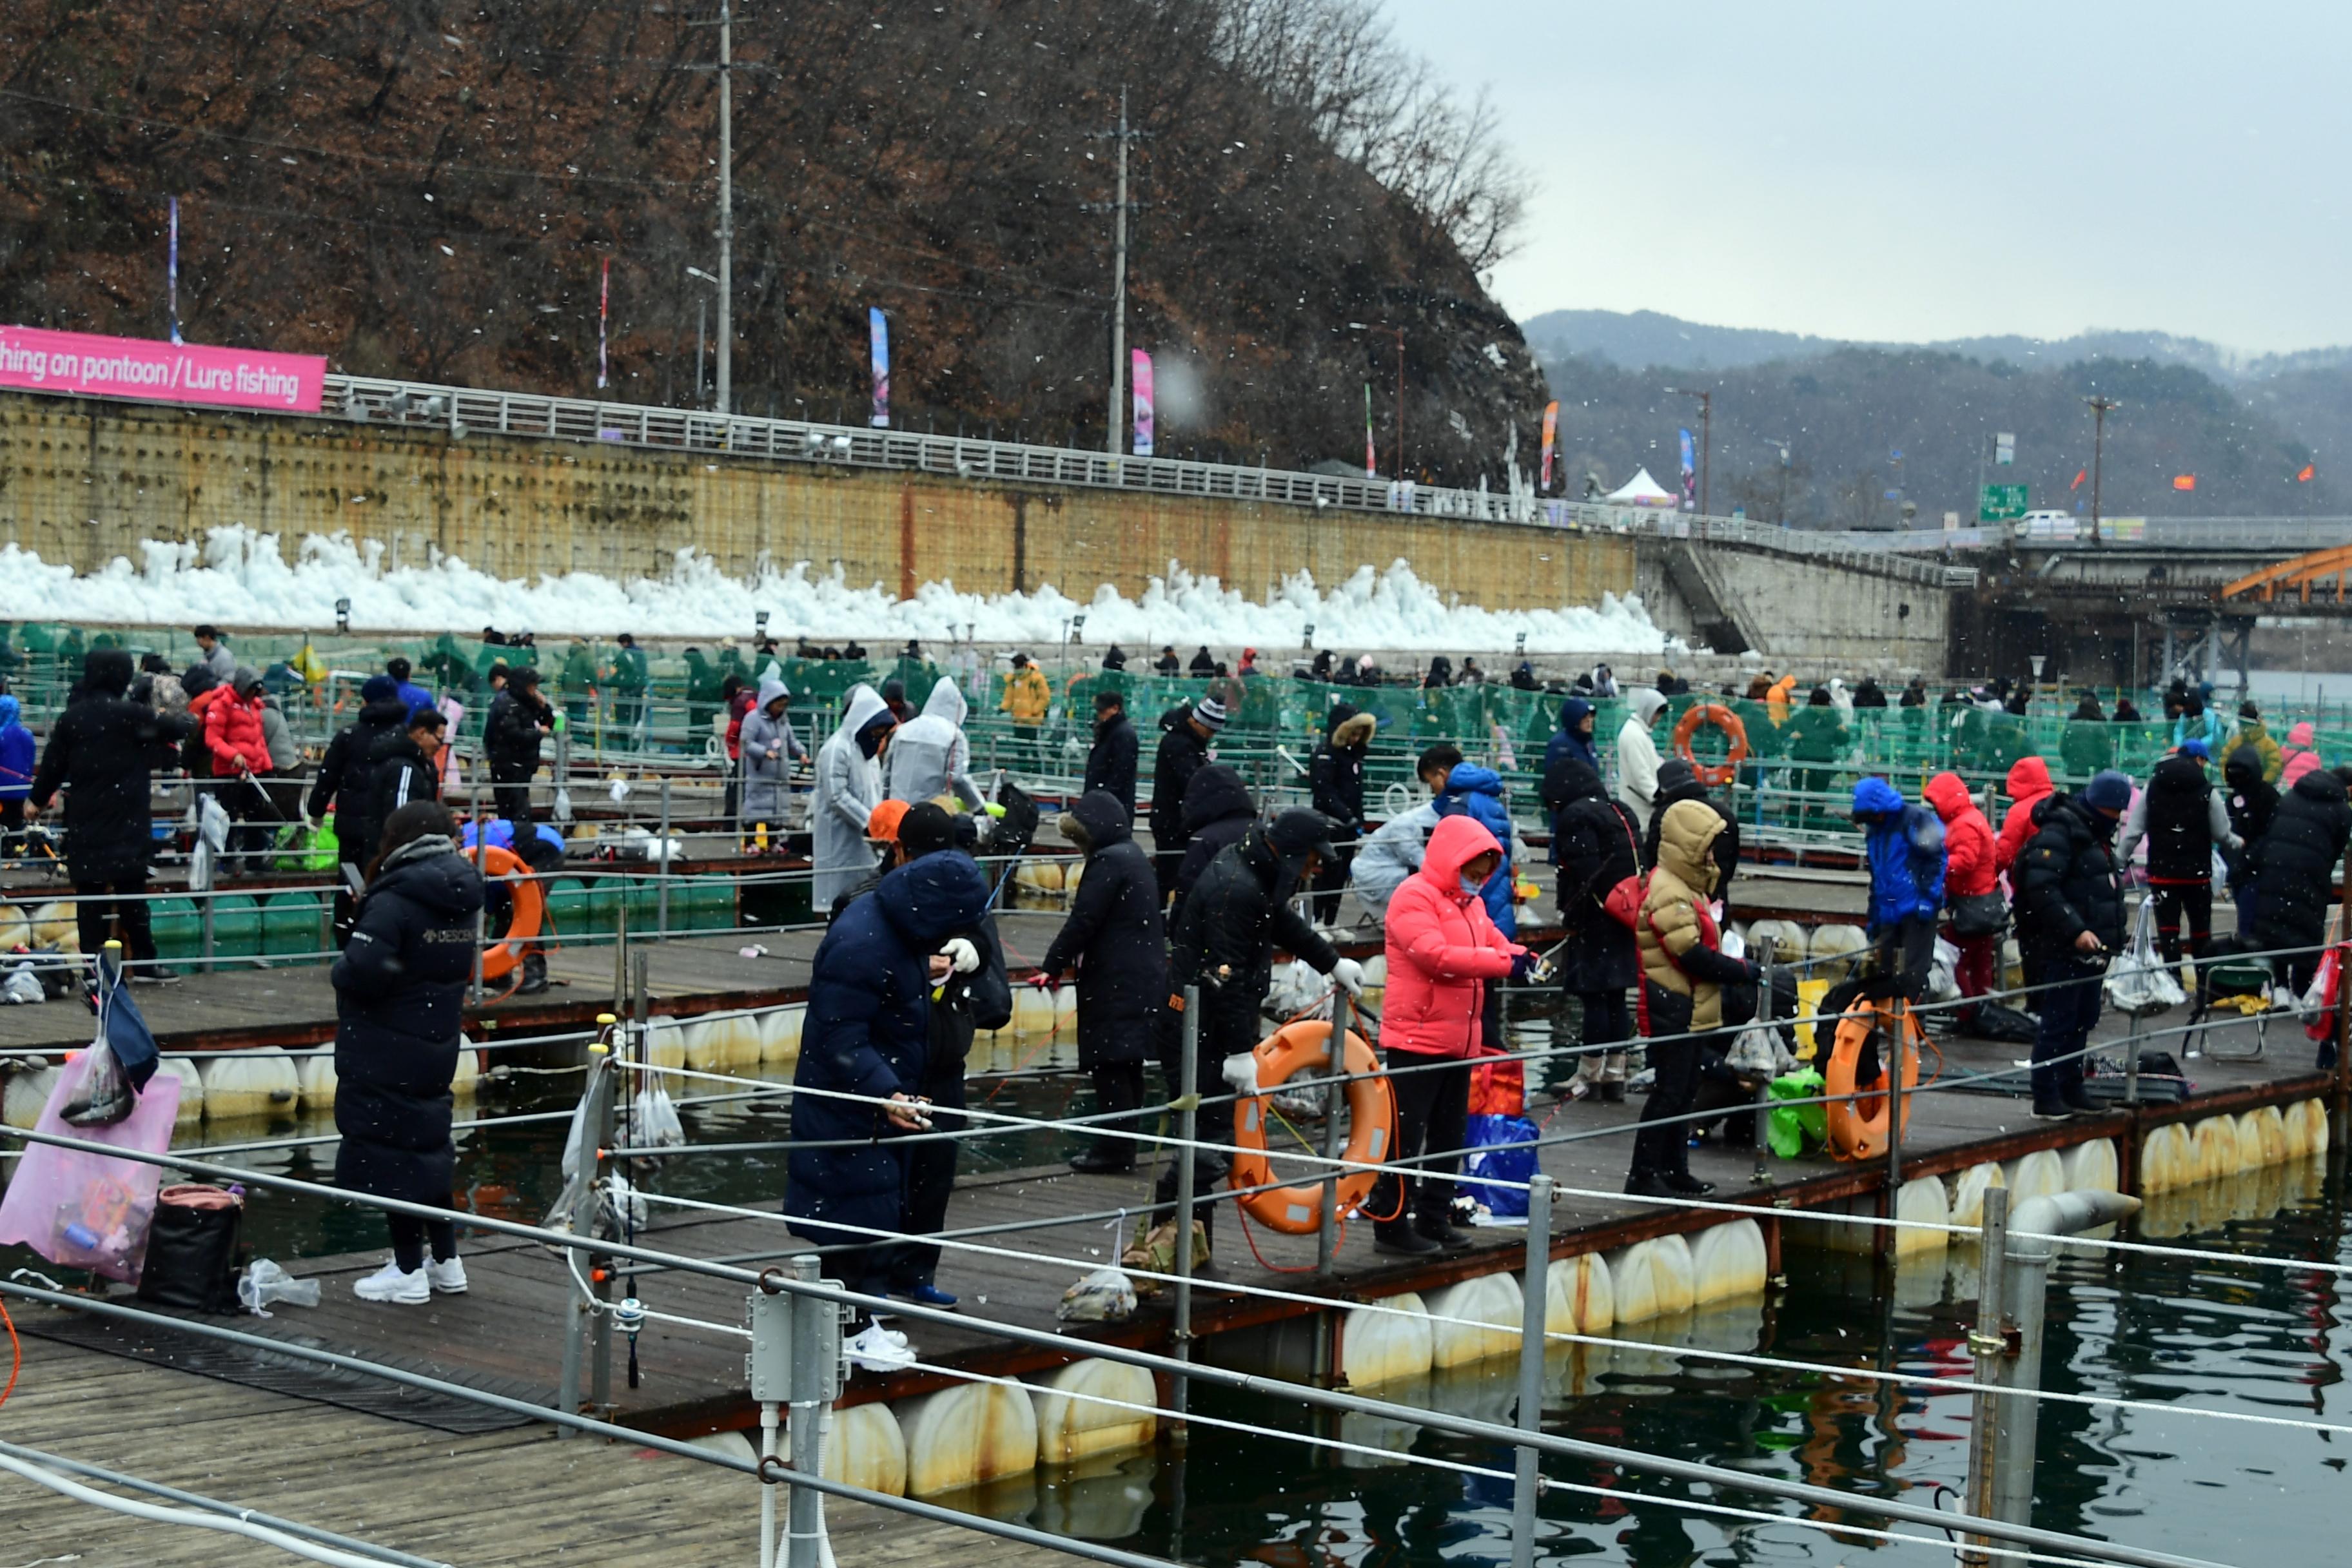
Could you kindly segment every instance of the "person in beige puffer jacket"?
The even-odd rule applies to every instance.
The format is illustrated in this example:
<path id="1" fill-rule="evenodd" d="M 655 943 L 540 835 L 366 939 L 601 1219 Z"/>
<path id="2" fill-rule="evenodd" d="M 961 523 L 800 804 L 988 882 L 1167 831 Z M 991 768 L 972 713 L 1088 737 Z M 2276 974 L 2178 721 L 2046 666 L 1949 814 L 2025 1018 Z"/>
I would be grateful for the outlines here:
<path id="1" fill-rule="evenodd" d="M 1727 984 L 1753 984 L 1759 976 L 1755 965 L 1723 954 L 1710 900 L 1719 875 L 1712 847 L 1725 826 L 1722 816 L 1704 802 L 1693 800 L 1675 803 L 1662 817 L 1656 866 L 1650 875 L 1635 928 L 1642 973 L 1642 1026 L 1655 1079 L 1636 1140 L 1626 1191 L 1640 1196 L 1697 1196 L 1713 1189 L 1690 1175 L 1687 1164 L 1687 1124 L 1674 1119 L 1687 1115 L 1695 1102 L 1702 1058 L 1698 1034 L 1721 1026 L 1721 987 Z"/>

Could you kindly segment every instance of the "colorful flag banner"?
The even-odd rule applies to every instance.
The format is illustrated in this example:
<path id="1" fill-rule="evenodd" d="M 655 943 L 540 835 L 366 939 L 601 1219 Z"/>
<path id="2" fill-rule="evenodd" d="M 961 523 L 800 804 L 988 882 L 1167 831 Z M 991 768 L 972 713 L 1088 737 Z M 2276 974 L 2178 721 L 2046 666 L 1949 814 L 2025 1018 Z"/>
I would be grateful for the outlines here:
<path id="1" fill-rule="evenodd" d="M 2088 469 L 2079 469 L 2069 485 L 2070 491 L 2079 489 L 2088 478 Z"/>
<path id="2" fill-rule="evenodd" d="M 1685 510 L 1694 510 L 1696 505 L 1696 475 L 1695 445 L 1691 431 L 1680 429 L 1680 466 L 1682 490 L 1682 506 Z"/>
<path id="3" fill-rule="evenodd" d="M 2296 474 L 2296 480 L 2300 483 L 2310 483 L 2315 477 L 2315 462 L 2308 463 Z"/>
<path id="4" fill-rule="evenodd" d="M 1542 418 L 1541 434 L 1539 487 L 1548 489 L 1552 483 L 1558 419 L 1559 405 L 1556 400 L 1548 404 Z"/>
<path id="5" fill-rule="evenodd" d="M 1365 471 L 1368 479 L 1377 478 L 1378 474 L 1373 432 L 1371 397 L 1369 380 L 1364 384 L 1366 447 L 1365 451 Z"/>
<path id="6" fill-rule="evenodd" d="M 1132 448 L 1134 455 L 1147 458 L 1154 455 L 1154 395 L 1152 361 L 1146 351 L 1135 350 L 1131 352 Z"/>
<path id="7" fill-rule="evenodd" d="M 887 320 L 884 310 L 877 307 L 869 309 L 869 329 L 872 365 L 872 405 L 870 424 L 875 428 L 887 428 L 889 425 L 889 354 Z"/>
<path id="8" fill-rule="evenodd" d="M 167 310 L 169 328 L 169 342 L 174 345 L 182 345 L 183 342 L 176 305 L 177 258 L 179 237 L 179 204 L 176 196 L 169 198 L 169 235 L 167 246 Z"/>
<path id="9" fill-rule="evenodd" d="M 2197 479 L 2193 474 L 2183 474 L 2175 476 L 2172 481 L 2172 488 L 2177 491 L 2194 491 L 2197 488 Z"/>
<path id="10" fill-rule="evenodd" d="M 610 258 L 605 257 L 602 261 L 600 291 L 598 363 L 597 387 L 601 390 L 608 386 L 608 338 Z"/>
<path id="11" fill-rule="evenodd" d="M 0 388 L 205 405 L 316 413 L 322 405 L 325 357 L 166 342 L 0 325 Z"/>

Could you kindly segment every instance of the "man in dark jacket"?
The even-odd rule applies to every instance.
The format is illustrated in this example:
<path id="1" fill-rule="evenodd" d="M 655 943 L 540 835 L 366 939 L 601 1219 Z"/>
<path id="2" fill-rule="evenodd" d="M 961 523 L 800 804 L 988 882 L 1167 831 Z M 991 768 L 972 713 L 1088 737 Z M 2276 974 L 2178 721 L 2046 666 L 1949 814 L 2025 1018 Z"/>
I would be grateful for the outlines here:
<path id="1" fill-rule="evenodd" d="M 1150 815 L 1157 879 L 1164 895 L 1172 891 L 1187 838 L 1182 820 L 1185 791 L 1194 774 L 1209 762 L 1209 746 L 1226 721 L 1226 710 L 1213 695 L 1162 718 L 1163 733 L 1156 752 L 1153 801 Z"/>
<path id="2" fill-rule="evenodd" d="M 336 1183 L 348 1190 L 450 1208 L 455 1161 L 451 1086 L 459 1058 L 462 998 L 473 973 L 476 916 L 484 904 L 485 886 L 476 868 L 456 850 L 453 822 L 439 805 L 420 801 L 405 807 L 385 825 L 388 850 L 376 866 L 352 938 L 331 972 L 338 1013 L 334 1063 L 338 1078 Z M 394 1248 L 393 1263 L 354 1285 L 362 1300 L 421 1306 L 436 1291 L 457 1294 L 467 1288 L 452 1223 L 389 1215 Z"/>
<path id="3" fill-rule="evenodd" d="M 533 820 L 530 784 L 539 766 L 541 740 L 553 726 L 553 712 L 540 694 L 538 671 L 526 666 L 512 671 L 506 688 L 493 702 L 485 723 L 483 742 L 499 815 L 509 822 L 519 841 L 530 836 Z"/>
<path id="4" fill-rule="evenodd" d="M 1559 868 L 1558 899 L 1565 937 L 1558 959 L 1562 988 L 1579 998 L 1581 1020 L 1577 1073 L 1570 1092 L 1579 1098 L 1590 1093 L 1612 1103 L 1624 1100 L 1626 1077 L 1626 1051 L 1602 1048 L 1628 1040 L 1633 1036 L 1626 1003 L 1627 991 L 1640 980 L 1634 931 L 1604 910 L 1603 900 L 1619 883 L 1640 873 L 1639 832 L 1630 808 L 1611 797 L 1599 773 L 1571 754 L 1546 770 L 1544 793 L 1552 811 L 1554 857 Z"/>
<path id="5" fill-rule="evenodd" d="M 1118 689 L 1103 689 L 1095 695 L 1095 736 L 1088 754 L 1082 792 L 1105 791 L 1118 802 L 1131 825 L 1134 814 L 1139 757 L 1139 740 L 1126 712 L 1124 694 Z"/>
<path id="6" fill-rule="evenodd" d="M 2206 746 L 2191 740 L 2155 763 L 2147 787 L 2125 817 L 2116 858 L 2119 866 L 2129 867 L 2137 845 L 2144 839 L 2147 846 L 2147 879 L 2156 906 L 2158 942 L 2168 964 L 2179 964 L 2184 914 L 2190 931 L 2190 954 L 2202 957 L 2210 946 L 2212 896 L 2212 861 L 2215 852 L 2234 853 L 2241 846 L 2231 830 L 2226 805 L 2212 790 L 2204 770 Z"/>
<path id="7" fill-rule="evenodd" d="M 1309 770 L 1312 805 L 1332 824 L 1329 837 L 1339 854 L 1334 863 L 1323 866 L 1316 875 L 1311 903 L 1315 921 L 1327 927 L 1336 922 L 1356 843 L 1364 830 L 1363 771 L 1368 747 L 1377 729 L 1377 718 L 1344 702 L 1334 703 L 1326 720 L 1326 736 L 1315 753 Z"/>
<path id="8" fill-rule="evenodd" d="M 1331 852 L 1320 814 L 1293 808 L 1268 824 L 1256 824 L 1211 862 L 1177 915 L 1171 945 L 1169 980 L 1171 998 L 1181 998 L 1186 986 L 1199 986 L 1197 1062 L 1199 1091 L 1215 1099 L 1200 1110 L 1196 1136 L 1206 1144 L 1231 1143 L 1234 1101 L 1223 1095 L 1219 1069 L 1227 1058 L 1254 1050 L 1263 1033 L 1258 1013 L 1271 984 L 1271 953 L 1277 945 L 1354 994 L 1361 990 L 1362 965 L 1342 956 L 1293 908 L 1290 901 L 1302 883 Z M 1162 1060 L 1172 1099 L 1181 1081 L 1182 1017 L 1171 1010 L 1161 1026 Z M 1227 1156 L 1209 1151 L 1195 1151 L 1196 1193 L 1206 1194 L 1230 1165 Z M 1157 1202 L 1172 1204 L 1179 1174 L 1172 1160 L 1158 1183 Z M 1213 1205 L 1203 1202 L 1194 1216 L 1202 1218 Z"/>
<path id="9" fill-rule="evenodd" d="M 394 812 L 415 801 L 438 802 L 441 753 L 446 718 L 436 710 L 428 708 L 411 713 L 403 730 L 379 742 L 373 756 L 370 783 L 368 821 L 387 824 Z M 515 831 L 528 833 L 531 829 L 518 823 Z"/>
<path id="10" fill-rule="evenodd" d="M 1544 759 L 1546 780 L 1561 759 L 1572 757 L 1598 773 L 1601 764 L 1593 742 L 1597 711 L 1591 703 L 1581 697 L 1570 697 L 1562 702 L 1559 726 L 1548 743 Z"/>
<path id="11" fill-rule="evenodd" d="M 871 1234 L 903 1230 L 907 1178 L 905 1152 L 892 1135 L 922 1130 L 928 1113 L 918 1099 L 926 1068 L 930 988 L 950 979 L 955 962 L 939 952 L 947 939 L 974 925 L 989 904 L 987 884 L 969 855 L 951 851 L 927 855 L 887 874 L 872 894 L 853 903 L 831 927 L 814 954 L 794 1087 L 827 1092 L 794 1098 L 792 1135 L 814 1146 L 792 1151 L 783 1208 L 794 1235 L 824 1248 L 825 1274 L 858 1292 L 880 1295 L 890 1287 L 895 1244 Z"/>
<path id="12" fill-rule="evenodd" d="M 1085 871 L 1066 919 L 1040 963 L 1041 979 L 1049 984 L 1074 977 L 1078 984 L 1076 1021 L 1079 1068 L 1093 1076 L 1097 1112 L 1134 1112 L 1143 1104 L 1146 1050 L 1168 994 L 1160 900 L 1149 859 L 1133 841 L 1128 817 L 1106 791 L 1085 794 L 1060 820 L 1060 830 L 1085 856 Z M 1121 1138 L 1094 1136 L 1069 1163 L 1074 1171 L 1088 1173 L 1127 1173 L 1134 1169 L 1134 1144 Z"/>
<path id="13" fill-rule="evenodd" d="M 1170 898 L 1169 927 L 1172 929 L 1186 899 L 1212 861 L 1226 847 L 1238 842 L 1257 819 L 1257 809 L 1238 771 L 1228 764 L 1213 763 L 1195 773 L 1185 793 L 1182 818 L 1186 845 L 1174 874 L 1174 888 L 1161 889 Z"/>
<path id="14" fill-rule="evenodd" d="M 1643 837 L 1642 867 L 1645 872 L 1657 865 L 1660 825 L 1666 808 L 1684 800 L 1696 800 L 1710 806 L 1724 822 L 1723 830 L 1713 838 L 1712 850 L 1718 873 L 1715 889 L 1716 897 L 1724 899 L 1739 860 L 1739 826 L 1736 815 L 1713 798 L 1689 762 L 1678 756 L 1669 756 L 1660 763 L 1649 824 Z"/>
<path id="15" fill-rule="evenodd" d="M 2268 828 L 2252 856 L 2257 909 L 2254 936 L 2260 950 L 2297 949 L 2271 960 L 2277 980 L 2299 997 L 2311 983 L 2334 894 L 2334 873 L 2352 832 L 2352 818 L 2343 781 L 2325 767 L 2305 772 L 2280 799 Z"/>
<path id="16" fill-rule="evenodd" d="M 2253 881 L 2252 865 L 2256 846 L 2266 836 L 2281 799 L 2280 791 L 2265 778 L 2263 756 L 2252 749 L 2242 748 L 2230 752 L 2223 764 L 2224 803 L 2232 834 L 2243 847 L 2224 856 L 2230 873 L 2230 885 L 2238 917 L 2237 929 L 2241 937 L 2251 937 L 2256 924 L 2258 906 Z"/>
<path id="17" fill-rule="evenodd" d="M 2037 815 L 2039 826 L 2011 869 L 2018 936 L 2029 973 L 2048 987 L 2039 994 L 2040 1018 L 2032 1055 L 2034 1118 L 2053 1121 L 2095 1109 L 2083 1086 L 2083 1052 L 2101 1010 L 2101 986 L 2106 956 L 2121 949 L 2124 939 L 2124 899 L 2112 842 L 2118 818 L 2128 805 L 2132 790 L 2128 777 L 2113 769 L 2097 773 L 2079 795 L 2053 795 Z"/>
<path id="18" fill-rule="evenodd" d="M 373 814 L 373 773 L 375 750 L 403 731 L 407 708 L 399 699 L 397 683 L 387 674 L 370 677 L 361 687 L 362 709 L 354 722 L 337 731 L 329 743 L 308 800 L 307 815 L 313 823 L 322 822 L 332 809 L 340 871 L 333 916 L 338 945 L 348 942 L 356 912 L 362 869 L 373 856 L 382 824 Z"/>
<path id="19" fill-rule="evenodd" d="M 196 728 L 189 720 L 131 702 L 124 695 L 134 672 L 130 653 L 104 648 L 85 655 L 80 691 L 53 722 L 27 797 L 28 820 L 47 808 L 60 786 L 68 790 L 65 816 L 67 868 L 77 891 L 77 921 L 82 952 L 100 952 L 111 922 L 120 920 L 131 978 L 137 983 L 162 983 L 176 978 L 157 968 L 145 889 L 153 839 L 151 771 L 172 765 L 176 746 Z"/>

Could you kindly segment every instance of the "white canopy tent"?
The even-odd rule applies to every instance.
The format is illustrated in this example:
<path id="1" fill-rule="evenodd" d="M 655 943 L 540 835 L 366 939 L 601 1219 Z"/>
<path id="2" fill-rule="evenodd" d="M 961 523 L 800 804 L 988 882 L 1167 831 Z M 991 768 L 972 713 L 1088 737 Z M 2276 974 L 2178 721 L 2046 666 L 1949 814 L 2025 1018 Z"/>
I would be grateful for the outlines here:
<path id="1" fill-rule="evenodd" d="M 1649 507 L 1675 507 L 1679 505 L 1679 497 L 1661 488 L 1643 467 L 1626 484 L 1603 498 L 1604 503 Z"/>

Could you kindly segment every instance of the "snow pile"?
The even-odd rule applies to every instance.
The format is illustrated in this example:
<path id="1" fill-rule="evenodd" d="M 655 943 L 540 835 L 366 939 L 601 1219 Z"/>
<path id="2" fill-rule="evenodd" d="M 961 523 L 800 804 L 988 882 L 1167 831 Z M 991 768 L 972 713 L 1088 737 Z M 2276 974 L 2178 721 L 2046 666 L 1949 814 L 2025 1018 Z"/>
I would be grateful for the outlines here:
<path id="1" fill-rule="evenodd" d="M 354 628 L 465 633 L 487 625 L 552 634 L 704 637 L 744 634 L 765 609 L 776 636 L 941 640 L 966 635 L 994 643 L 1058 643 L 1072 615 L 1086 615 L 1085 641 L 1139 647 L 1174 641 L 1297 647 L 1309 624 L 1325 647 L 1448 650 L 1509 648 L 1523 632 L 1530 653 L 1636 653 L 1662 652 L 1667 642 L 1636 599 L 1604 595 L 1601 606 L 1500 613 L 1446 602 L 1399 559 L 1381 573 L 1365 565 L 1327 594 L 1304 572 L 1288 578 L 1270 603 L 1261 604 L 1173 564 L 1135 601 L 1103 584 L 1087 601 L 1075 600 L 1050 584 L 1027 594 L 972 595 L 944 582 L 923 584 L 913 600 L 898 601 L 879 585 L 852 586 L 839 572 L 813 576 L 808 562 L 737 580 L 693 550 L 680 550 L 667 576 L 621 581 L 587 572 L 509 582 L 482 573 L 446 554 L 423 565 L 389 566 L 384 545 L 343 535 L 307 535 L 289 563 L 277 535 L 234 528 L 213 531 L 202 545 L 147 542 L 137 564 L 121 556 L 86 575 L 12 545 L 0 546 L 0 619 L 324 628 L 334 626 L 336 600 L 348 597 Z"/>

